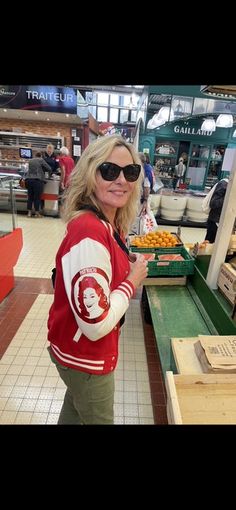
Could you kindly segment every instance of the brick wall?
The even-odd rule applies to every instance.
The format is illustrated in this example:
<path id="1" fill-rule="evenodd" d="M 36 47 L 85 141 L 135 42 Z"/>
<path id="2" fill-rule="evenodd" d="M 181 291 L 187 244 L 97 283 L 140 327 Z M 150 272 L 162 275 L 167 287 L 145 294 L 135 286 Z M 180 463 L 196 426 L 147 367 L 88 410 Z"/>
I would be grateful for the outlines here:
<path id="1" fill-rule="evenodd" d="M 64 137 L 64 143 L 68 148 L 71 154 L 72 147 L 71 140 L 71 129 L 77 127 L 81 127 L 80 125 L 76 126 L 74 125 L 52 122 L 46 122 L 12 119 L 4 119 L 0 118 L 0 131 L 4 131 L 9 130 L 13 131 L 17 128 L 20 128 L 22 133 L 27 131 L 36 134 L 44 136 L 57 136 L 57 133 L 60 132 L 60 136 Z M 15 159 L 19 159 L 19 149 L 5 149 L 1 148 L 2 158 Z"/>

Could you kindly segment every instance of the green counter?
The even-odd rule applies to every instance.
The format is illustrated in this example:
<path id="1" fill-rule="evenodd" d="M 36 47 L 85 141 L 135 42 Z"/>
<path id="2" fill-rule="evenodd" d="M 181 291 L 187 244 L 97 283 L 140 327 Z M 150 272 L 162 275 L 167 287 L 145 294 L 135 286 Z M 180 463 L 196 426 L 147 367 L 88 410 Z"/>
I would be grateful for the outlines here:
<path id="1" fill-rule="evenodd" d="M 163 376 L 167 370 L 171 370 L 175 373 L 177 373 L 171 347 L 171 337 L 194 337 L 200 335 L 212 335 L 216 334 L 223 335 L 236 335 L 236 323 L 230 318 L 232 308 L 218 291 L 212 291 L 208 286 L 204 277 L 198 267 L 204 272 L 204 264 L 206 268 L 207 261 L 199 260 L 195 267 L 194 275 L 188 278 L 187 286 L 145 286 L 146 293 L 161 363 Z"/>

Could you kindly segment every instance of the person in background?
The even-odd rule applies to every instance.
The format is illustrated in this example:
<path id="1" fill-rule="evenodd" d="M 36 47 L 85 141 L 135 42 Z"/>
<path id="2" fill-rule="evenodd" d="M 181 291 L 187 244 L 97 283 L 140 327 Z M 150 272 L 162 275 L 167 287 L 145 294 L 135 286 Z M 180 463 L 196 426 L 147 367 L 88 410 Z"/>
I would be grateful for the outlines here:
<path id="1" fill-rule="evenodd" d="M 50 167 L 51 169 L 51 174 L 53 173 L 57 174 L 60 167 L 59 166 L 59 162 L 57 161 L 57 157 L 54 151 L 54 147 L 52 144 L 48 144 L 46 150 L 43 155 L 43 158 Z"/>
<path id="2" fill-rule="evenodd" d="M 146 152 L 145 155 L 145 162 L 144 166 L 145 174 L 149 171 L 150 172 L 151 170 L 151 177 L 152 175 L 150 182 L 151 187 L 150 188 L 150 193 L 154 192 L 153 191 L 153 187 L 155 183 L 155 177 L 154 170 L 150 163 L 150 159 L 148 154 Z"/>
<path id="3" fill-rule="evenodd" d="M 143 176 L 139 157 L 133 146 L 126 142 L 122 137 L 113 135 L 102 137 L 87 146 L 71 175 L 70 184 L 65 193 L 63 212 L 64 219 L 67 223 L 67 230 L 56 256 L 56 271 L 54 300 L 49 312 L 48 325 L 49 354 L 67 388 L 58 424 L 113 424 L 114 384 L 114 371 L 117 363 L 121 322 L 136 288 L 142 283 L 147 274 L 147 263 L 141 254 L 131 259 L 124 243 L 130 225 L 135 217 Z"/>
<path id="4" fill-rule="evenodd" d="M 45 175 L 45 172 L 48 172 L 49 176 L 51 174 L 51 170 L 50 166 L 46 163 L 42 157 L 42 152 L 37 152 L 34 158 L 30 159 L 28 165 L 28 171 L 25 177 L 28 195 L 27 205 L 28 213 L 28 217 L 32 217 L 32 207 L 34 203 L 35 217 L 39 218 L 41 216 L 39 212 L 40 204 L 41 201 L 40 198 L 43 191 Z"/>
<path id="5" fill-rule="evenodd" d="M 153 178 L 152 174 L 151 165 L 146 164 L 146 155 L 143 153 L 139 153 L 140 160 L 141 160 L 144 171 L 144 178 L 142 186 L 142 190 L 140 202 L 141 202 L 141 207 L 139 213 L 139 215 L 146 212 L 147 204 L 150 193 L 153 186 Z"/>
<path id="6" fill-rule="evenodd" d="M 63 146 L 60 150 L 60 154 L 59 163 L 61 171 L 61 179 L 60 186 L 62 190 L 63 190 L 68 187 L 70 175 L 75 166 L 75 164 L 73 158 L 69 156 L 69 151 L 67 147 Z"/>
<path id="7" fill-rule="evenodd" d="M 186 169 L 186 165 L 184 165 L 182 156 L 180 157 L 177 165 L 175 165 L 173 181 L 173 189 L 175 190 L 178 183 L 178 185 L 183 182 L 184 176 Z"/>
<path id="8" fill-rule="evenodd" d="M 223 205 L 227 187 L 228 183 L 228 179 L 227 178 L 220 180 L 217 185 L 213 194 L 210 201 L 210 210 L 207 223 L 207 230 L 206 234 L 205 239 L 209 241 L 209 243 L 214 243 L 216 236 L 221 213 Z"/>

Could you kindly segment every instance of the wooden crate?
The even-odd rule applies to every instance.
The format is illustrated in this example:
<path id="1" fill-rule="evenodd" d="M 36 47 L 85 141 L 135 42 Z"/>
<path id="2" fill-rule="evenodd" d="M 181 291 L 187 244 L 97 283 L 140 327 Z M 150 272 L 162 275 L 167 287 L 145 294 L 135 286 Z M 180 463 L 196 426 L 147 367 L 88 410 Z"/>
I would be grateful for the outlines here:
<path id="1" fill-rule="evenodd" d="M 161 286 L 172 285 L 170 286 L 176 285 L 185 286 L 187 281 L 187 277 L 185 276 L 179 277 L 149 277 L 144 279 L 143 284 L 145 286 Z"/>
<path id="2" fill-rule="evenodd" d="M 171 424 L 236 424 L 236 374 L 216 374 L 175 375 L 170 371 L 166 371 L 166 378 L 167 402 L 167 410 L 168 422 Z"/>
<path id="3" fill-rule="evenodd" d="M 199 341 L 199 337 L 193 337 L 179 338 L 173 337 L 175 338 L 171 338 L 171 344 L 177 370 L 179 374 L 194 374 L 203 373 L 202 367 L 200 362 L 197 356 L 195 351 L 194 344 Z"/>
<path id="4" fill-rule="evenodd" d="M 221 267 L 217 283 L 220 290 L 226 298 L 231 304 L 234 304 L 236 296 L 236 270 L 228 263 L 223 263 Z"/>

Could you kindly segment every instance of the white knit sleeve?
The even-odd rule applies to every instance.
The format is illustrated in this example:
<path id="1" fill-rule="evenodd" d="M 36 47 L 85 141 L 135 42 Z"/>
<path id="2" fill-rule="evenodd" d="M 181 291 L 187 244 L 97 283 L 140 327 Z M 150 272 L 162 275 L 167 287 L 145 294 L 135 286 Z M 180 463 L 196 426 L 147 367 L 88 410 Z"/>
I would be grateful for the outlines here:
<path id="1" fill-rule="evenodd" d="M 123 281 L 116 289 L 111 292 L 110 288 L 112 277 L 112 269 L 109 250 L 102 243 L 87 237 L 72 247 L 68 253 L 62 257 L 62 268 L 65 287 L 68 299 L 80 331 L 91 340 L 97 340 L 108 334 L 118 323 L 123 314 L 125 313 L 129 305 L 129 301 L 133 294 L 134 290 L 133 285 L 127 280 Z"/>

